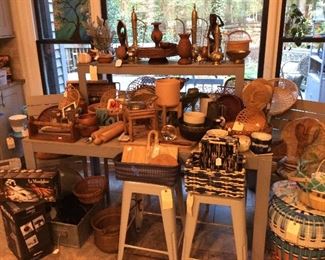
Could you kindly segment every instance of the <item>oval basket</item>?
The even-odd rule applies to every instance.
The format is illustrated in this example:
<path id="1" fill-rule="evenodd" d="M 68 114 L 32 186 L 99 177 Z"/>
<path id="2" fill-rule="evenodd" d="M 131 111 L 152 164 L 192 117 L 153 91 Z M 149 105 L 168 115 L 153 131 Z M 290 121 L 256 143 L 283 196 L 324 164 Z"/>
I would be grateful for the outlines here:
<path id="1" fill-rule="evenodd" d="M 91 225 L 94 230 L 94 241 L 96 246 L 102 251 L 108 253 L 116 253 L 118 249 L 119 235 L 120 222 L 121 212 L 121 207 L 110 207 L 102 210 L 95 214 L 91 220 Z"/>
<path id="2" fill-rule="evenodd" d="M 167 166 L 157 165 L 138 163 L 131 163 L 121 162 L 122 153 L 117 155 L 114 159 L 116 178 L 120 180 L 129 181 L 142 182 L 162 185 L 171 186 L 175 185 L 180 172 L 180 165 L 174 166 Z"/>
<path id="3" fill-rule="evenodd" d="M 89 176 L 91 177 L 87 177 L 80 181 L 74 186 L 73 190 L 73 194 L 78 198 L 81 203 L 88 204 L 93 204 L 98 202 L 102 199 L 104 195 L 107 190 L 107 178 L 104 176 Z"/>

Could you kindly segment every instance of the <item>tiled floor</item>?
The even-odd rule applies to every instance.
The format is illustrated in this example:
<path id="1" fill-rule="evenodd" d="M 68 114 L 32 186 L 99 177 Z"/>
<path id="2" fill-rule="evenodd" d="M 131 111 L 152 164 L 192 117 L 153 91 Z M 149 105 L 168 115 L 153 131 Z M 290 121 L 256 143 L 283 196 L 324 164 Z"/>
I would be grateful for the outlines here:
<path id="1" fill-rule="evenodd" d="M 197 258 L 202 259 L 229 260 L 236 259 L 235 247 L 233 237 L 233 231 L 231 225 L 231 218 L 230 211 L 227 207 L 214 206 L 206 207 L 204 204 L 201 208 L 200 217 L 202 224 L 198 224 L 193 243 L 191 256 Z M 128 234 L 128 243 L 164 250 L 166 246 L 164 238 L 163 228 L 160 216 L 146 215 L 140 232 L 136 232 L 132 227 Z M 116 259 L 116 254 L 108 254 L 99 250 L 94 243 L 94 237 L 92 234 L 84 245 L 80 249 L 60 246 L 60 250 L 58 254 L 52 254 L 45 257 L 46 260 L 58 259 L 62 260 L 83 259 Z M 255 195 L 252 191 L 248 191 L 247 196 L 247 223 L 249 246 L 251 249 L 252 233 L 252 225 L 254 213 Z M 111 206 L 115 206 L 121 204 L 121 186 L 122 182 L 116 180 L 112 171 L 110 183 L 111 193 Z M 124 259 L 140 260 L 151 259 L 166 259 L 166 257 L 142 251 L 127 249 Z M 0 223 L 0 260 L 11 260 L 16 258 L 7 247 L 5 236 L 2 223 Z M 159 204 L 156 197 L 150 197 L 146 204 L 146 211 L 153 212 L 158 212 Z M 179 237 L 182 229 L 181 221 L 177 219 L 178 235 Z M 208 225 L 203 223 L 210 222 L 221 224 L 219 225 Z M 268 254 L 264 259 L 269 259 Z"/>

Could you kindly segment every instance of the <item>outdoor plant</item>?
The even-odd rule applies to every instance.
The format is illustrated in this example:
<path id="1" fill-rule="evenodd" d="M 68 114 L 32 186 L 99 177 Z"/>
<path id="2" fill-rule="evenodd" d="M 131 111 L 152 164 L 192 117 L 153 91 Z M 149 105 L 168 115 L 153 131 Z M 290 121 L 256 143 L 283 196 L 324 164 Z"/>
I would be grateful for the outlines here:
<path id="1" fill-rule="evenodd" d="M 301 41 L 304 36 L 309 32 L 310 24 L 307 18 L 305 17 L 296 4 L 292 4 L 289 9 L 287 15 L 287 21 L 285 24 L 285 35 L 288 37 L 292 37 L 297 46 L 300 46 L 302 41 Z"/>

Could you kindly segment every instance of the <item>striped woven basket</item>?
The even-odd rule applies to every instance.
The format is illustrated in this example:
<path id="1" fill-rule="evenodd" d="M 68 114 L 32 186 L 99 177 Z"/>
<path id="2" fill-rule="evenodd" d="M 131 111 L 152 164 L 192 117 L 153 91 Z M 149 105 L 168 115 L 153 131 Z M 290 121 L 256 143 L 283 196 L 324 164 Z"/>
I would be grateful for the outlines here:
<path id="1" fill-rule="evenodd" d="M 292 205 L 287 204 L 282 200 L 276 196 L 273 196 L 269 206 L 269 226 L 272 232 L 274 232 L 278 237 L 287 242 L 295 245 L 300 247 L 311 248 L 322 250 L 325 250 L 325 217 L 323 216 L 315 215 L 305 211 L 298 209 Z"/>
<path id="2" fill-rule="evenodd" d="M 319 249 L 300 247 L 296 245 L 287 242 L 283 240 L 279 237 L 273 232 L 270 232 L 270 236 L 269 237 L 271 241 L 272 245 L 271 247 L 272 249 L 272 260 L 302 260 L 306 259 L 311 260 L 324 260 L 325 258 L 325 250 L 323 249 Z"/>
<path id="3" fill-rule="evenodd" d="M 199 193 L 203 193 L 220 196 L 237 198 L 241 198 L 245 196 L 245 169 L 242 169 L 242 171 L 235 171 L 231 173 L 227 172 L 223 170 L 218 171 L 214 170 L 203 170 L 198 167 L 186 168 L 185 166 L 185 173 L 184 177 L 186 190 Z"/>

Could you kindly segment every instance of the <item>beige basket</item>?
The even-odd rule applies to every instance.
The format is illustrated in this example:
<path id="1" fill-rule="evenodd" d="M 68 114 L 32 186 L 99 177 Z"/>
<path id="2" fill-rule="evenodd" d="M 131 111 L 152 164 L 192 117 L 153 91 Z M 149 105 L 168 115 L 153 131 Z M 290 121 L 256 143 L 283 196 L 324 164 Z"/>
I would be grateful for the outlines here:
<path id="1" fill-rule="evenodd" d="M 81 97 L 80 93 L 77 88 L 76 88 L 71 84 L 69 82 L 65 90 L 64 97 L 59 103 L 57 107 L 61 110 L 65 107 L 75 102 L 77 108 L 79 105 L 79 104 Z"/>
<path id="2" fill-rule="evenodd" d="M 250 36 L 246 31 L 242 30 L 237 30 L 230 32 L 228 35 L 227 45 L 226 50 L 229 51 L 249 51 L 249 45 L 251 41 L 252 41 Z"/>
<path id="3" fill-rule="evenodd" d="M 293 180 L 299 183 L 300 185 L 299 184 L 300 189 L 298 193 L 298 197 L 301 202 L 307 206 L 313 209 L 325 212 L 325 193 L 324 189 L 325 185 L 325 172 L 321 172 L 321 168 L 324 163 L 325 163 L 325 159 L 323 159 L 319 165 L 315 173 L 312 174 L 312 177 L 307 176 L 305 177 L 289 176 L 289 179 Z M 319 183 L 317 186 L 322 188 L 318 191 L 315 186 L 310 188 L 308 184 L 316 184 L 316 180 L 318 184 Z"/>
<path id="4" fill-rule="evenodd" d="M 299 94 L 299 90 L 296 84 L 292 81 L 287 79 L 281 78 L 275 78 L 268 81 L 273 87 L 274 88 L 273 93 L 270 110 L 269 111 L 269 115 L 273 116 L 274 115 L 278 115 L 283 113 L 289 109 L 292 105 L 294 105 L 297 100 Z"/>

